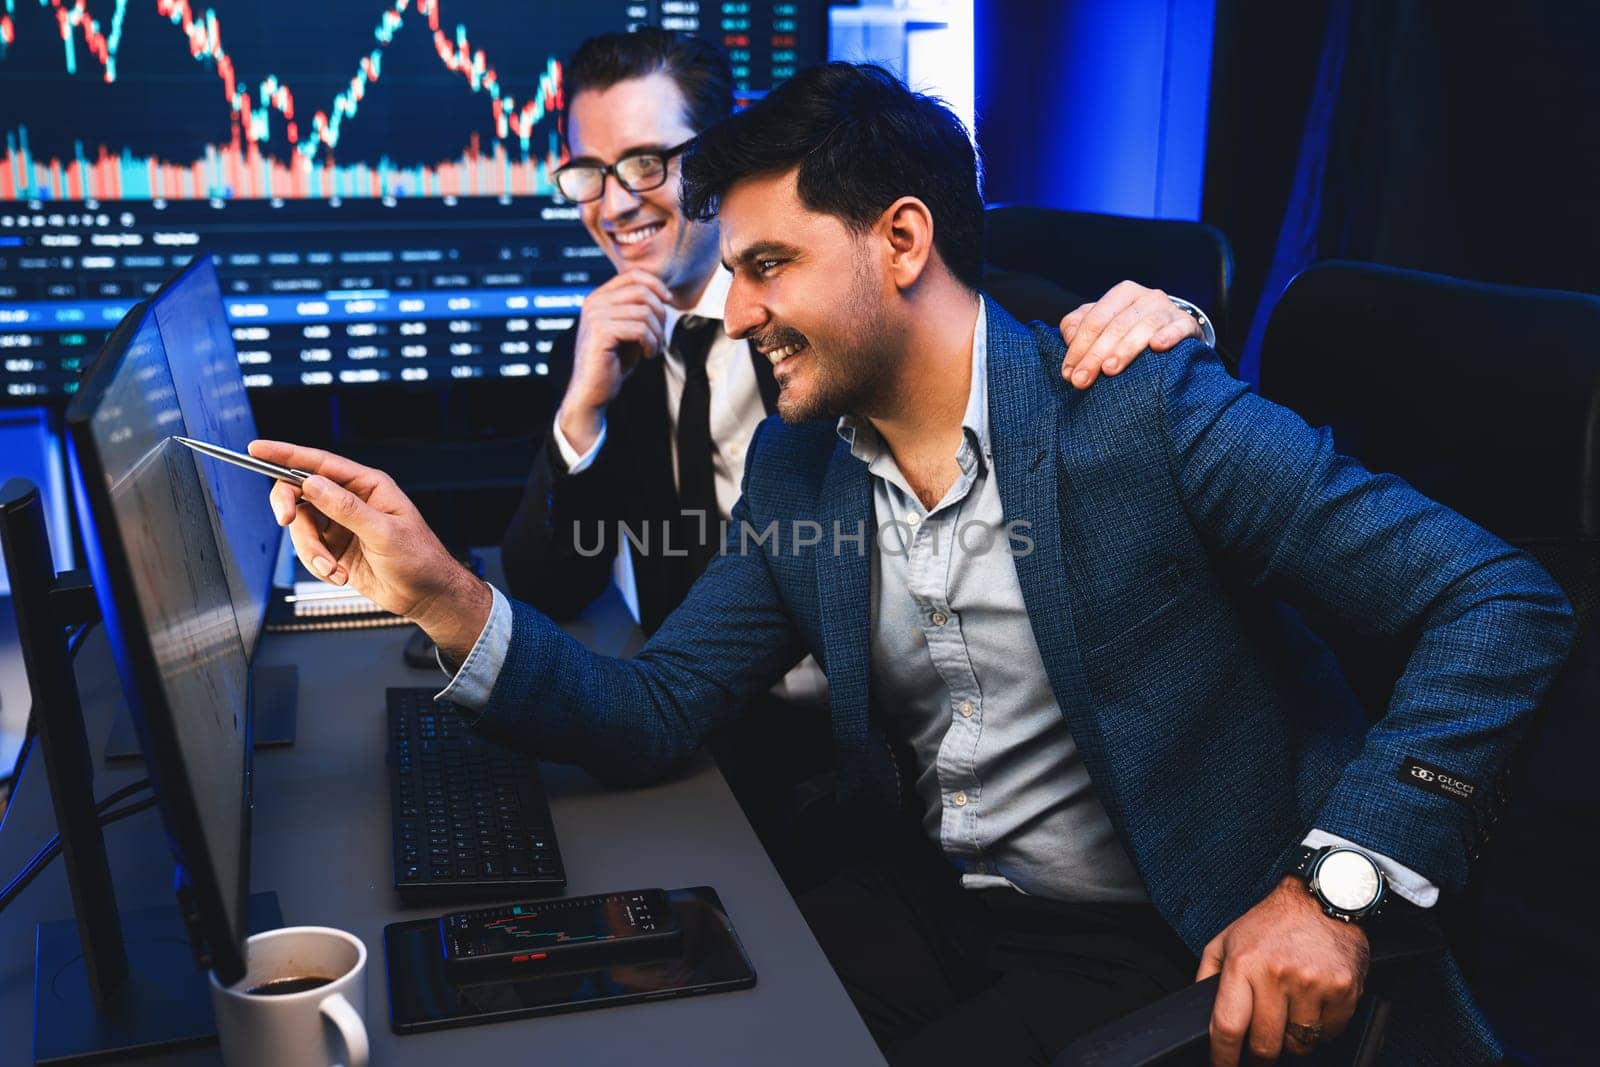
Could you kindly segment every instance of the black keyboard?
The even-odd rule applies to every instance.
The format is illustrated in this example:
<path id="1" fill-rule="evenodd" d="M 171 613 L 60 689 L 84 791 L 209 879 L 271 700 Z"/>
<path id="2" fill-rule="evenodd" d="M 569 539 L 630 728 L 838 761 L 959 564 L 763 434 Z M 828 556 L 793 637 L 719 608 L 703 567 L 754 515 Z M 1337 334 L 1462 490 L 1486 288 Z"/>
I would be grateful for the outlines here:
<path id="1" fill-rule="evenodd" d="M 470 730 L 453 707 L 434 703 L 429 689 L 389 688 L 387 694 L 395 888 L 409 904 L 553 893 L 564 889 L 567 883 L 545 794 L 535 761 Z"/>

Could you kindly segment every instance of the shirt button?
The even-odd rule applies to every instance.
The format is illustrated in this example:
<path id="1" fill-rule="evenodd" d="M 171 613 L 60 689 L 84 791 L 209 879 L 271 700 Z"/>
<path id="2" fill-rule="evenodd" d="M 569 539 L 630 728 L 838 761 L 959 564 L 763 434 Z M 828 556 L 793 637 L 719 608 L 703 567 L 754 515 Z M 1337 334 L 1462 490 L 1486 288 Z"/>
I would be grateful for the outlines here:
<path id="1" fill-rule="evenodd" d="M 936 626 L 943 626 L 948 620 L 948 616 L 941 611 L 935 611 L 931 617 L 932 623 Z"/>
<path id="2" fill-rule="evenodd" d="M 917 526 L 921 521 L 920 515 L 913 513 L 908 513 L 905 519 L 906 524 L 913 527 Z"/>
<path id="3" fill-rule="evenodd" d="M 959 708 L 960 714 L 964 717 L 970 718 L 974 712 L 973 705 L 969 702 L 963 702 Z"/>
<path id="4" fill-rule="evenodd" d="M 968 801 L 967 795 L 963 792 L 957 792 L 952 799 L 954 803 L 957 807 L 964 807 Z"/>
<path id="5" fill-rule="evenodd" d="M 987 873 L 987 865 L 982 861 L 978 861 L 974 866 L 975 873 L 982 874 Z"/>

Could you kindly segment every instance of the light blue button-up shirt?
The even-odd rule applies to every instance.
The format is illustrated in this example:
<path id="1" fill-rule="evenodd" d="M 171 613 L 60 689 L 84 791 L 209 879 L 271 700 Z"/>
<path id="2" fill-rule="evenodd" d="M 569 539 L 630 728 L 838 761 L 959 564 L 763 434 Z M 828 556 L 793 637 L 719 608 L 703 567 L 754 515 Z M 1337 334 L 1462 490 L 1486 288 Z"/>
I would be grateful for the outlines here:
<path id="1" fill-rule="evenodd" d="M 974 888 L 1005 884 L 1060 900 L 1145 901 L 1141 881 L 1098 798 L 1050 687 L 1027 614 L 1011 551 L 1027 544 L 1008 529 L 993 468 L 987 401 L 986 315 L 980 302 L 972 354 L 972 379 L 957 459 L 960 475 L 934 508 L 925 510 L 876 430 L 864 419 L 845 417 L 838 433 L 872 474 L 877 543 L 873 572 L 872 683 L 886 712 L 895 718 L 914 751 L 916 782 L 927 832 L 964 871 L 963 883 Z"/>

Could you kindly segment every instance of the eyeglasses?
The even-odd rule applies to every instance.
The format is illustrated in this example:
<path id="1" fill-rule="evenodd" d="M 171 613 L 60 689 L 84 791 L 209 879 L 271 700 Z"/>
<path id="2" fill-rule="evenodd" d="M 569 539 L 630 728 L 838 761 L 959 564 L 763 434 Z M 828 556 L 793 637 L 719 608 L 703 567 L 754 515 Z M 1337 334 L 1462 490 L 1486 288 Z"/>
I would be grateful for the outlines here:
<path id="1" fill-rule="evenodd" d="M 636 193 L 648 191 L 662 186 L 667 178 L 669 160 L 683 152 L 692 143 L 692 139 L 669 149 L 640 151 L 625 155 L 609 166 L 583 162 L 567 164 L 556 171 L 553 176 L 557 190 L 566 201 L 577 203 L 599 200 L 604 194 L 604 182 L 608 174 L 613 175 L 623 188 Z"/>

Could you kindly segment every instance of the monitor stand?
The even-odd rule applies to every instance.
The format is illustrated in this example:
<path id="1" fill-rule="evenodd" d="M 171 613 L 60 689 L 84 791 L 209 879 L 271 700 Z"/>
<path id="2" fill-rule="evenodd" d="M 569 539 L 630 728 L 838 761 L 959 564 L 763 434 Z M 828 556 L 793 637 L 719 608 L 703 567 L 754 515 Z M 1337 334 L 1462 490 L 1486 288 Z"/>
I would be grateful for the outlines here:
<path id="1" fill-rule="evenodd" d="M 209 960 L 196 960 L 202 943 L 181 889 L 177 906 L 123 913 L 118 907 L 93 787 L 93 768 L 66 628 L 87 624 L 99 615 L 92 585 L 80 572 L 56 575 L 37 488 L 20 478 L 0 485 L 0 549 L 12 588 L 18 637 L 32 698 L 32 712 L 52 803 L 75 918 L 37 926 L 35 985 L 35 1062 L 74 1062 L 206 1041 L 216 1036 L 208 985 Z M 251 895 L 246 926 L 253 932 L 282 925 L 275 894 Z"/>
<path id="2" fill-rule="evenodd" d="M 35 970 L 34 1063 L 39 1064 L 77 1063 L 140 1052 L 150 1052 L 213 1043 L 217 1036 L 209 988 L 209 972 L 198 970 L 181 911 L 175 904 L 119 914 L 129 971 L 121 987 L 102 1005 L 97 1005 L 89 987 L 85 958 L 75 918 L 38 924 Z M 283 920 L 276 892 L 255 893 L 249 897 L 249 929 L 251 934 L 281 927 Z"/>
<path id="3" fill-rule="evenodd" d="M 296 736 L 297 720 L 298 668 L 294 664 L 251 667 L 252 701 L 252 728 L 255 748 L 292 746 Z M 123 761 L 143 758 L 143 752 L 126 703 L 122 701 L 114 715 L 105 755 L 108 761 Z"/>

